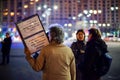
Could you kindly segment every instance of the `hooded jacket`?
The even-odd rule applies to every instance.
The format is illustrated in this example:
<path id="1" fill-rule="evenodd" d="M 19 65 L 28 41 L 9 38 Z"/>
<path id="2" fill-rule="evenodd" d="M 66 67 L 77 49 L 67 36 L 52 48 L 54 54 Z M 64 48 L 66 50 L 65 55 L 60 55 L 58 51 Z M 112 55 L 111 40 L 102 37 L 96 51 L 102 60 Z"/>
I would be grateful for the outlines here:
<path id="1" fill-rule="evenodd" d="M 100 38 L 96 39 L 95 38 L 91 39 L 91 40 L 87 42 L 85 52 L 84 60 L 83 67 L 83 71 L 82 71 L 87 77 L 88 75 L 87 79 L 84 80 L 94 80 L 98 79 L 100 77 L 98 76 L 94 73 L 93 66 L 94 63 L 99 56 L 101 54 L 98 53 L 98 49 L 102 50 L 102 54 L 101 55 L 106 53 L 107 52 L 108 52 L 106 43 Z M 93 78 L 95 79 L 90 79 Z M 96 76 L 96 79 L 95 78 Z"/>

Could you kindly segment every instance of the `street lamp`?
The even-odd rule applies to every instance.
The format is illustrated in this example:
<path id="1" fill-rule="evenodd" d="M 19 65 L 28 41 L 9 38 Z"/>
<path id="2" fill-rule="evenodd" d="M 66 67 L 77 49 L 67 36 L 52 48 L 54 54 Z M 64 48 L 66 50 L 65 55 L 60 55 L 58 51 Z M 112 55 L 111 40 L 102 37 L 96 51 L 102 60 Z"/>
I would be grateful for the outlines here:
<path id="1" fill-rule="evenodd" d="M 28 8 L 28 5 L 24 5 L 24 8 Z"/>
<path id="2" fill-rule="evenodd" d="M 49 25 L 49 17 L 51 13 L 51 8 L 49 8 L 45 11 L 46 19 L 46 29 Z"/>
<path id="3" fill-rule="evenodd" d="M 56 5 L 54 5 L 53 9 L 56 10 L 58 9 L 58 6 Z"/>
<path id="4" fill-rule="evenodd" d="M 76 29 L 78 27 L 79 29 L 81 25 L 81 28 L 86 29 L 90 27 L 97 27 L 97 24 L 99 24 L 97 20 L 89 18 L 93 15 L 101 14 L 103 12 L 100 10 L 83 10 L 83 12 L 79 13 L 77 19 L 78 17 L 78 21 L 76 23 Z"/>
<path id="5" fill-rule="evenodd" d="M 79 28 L 79 27 L 83 28 L 83 29 L 88 27 L 89 25 L 88 26 L 89 18 L 91 15 L 89 12 L 90 11 L 84 10 L 83 13 L 79 13 L 78 16 L 78 21 L 79 19 L 78 24 L 82 24 L 81 25 L 77 25 L 76 23 L 76 27 Z"/>
<path id="6" fill-rule="evenodd" d="M 43 8 L 44 9 L 46 10 L 42 13 L 42 17 L 39 18 L 44 19 L 45 17 L 45 25 L 46 23 L 45 27 L 46 31 L 48 30 L 49 22 L 49 18 L 51 14 L 52 9 L 53 10 L 57 10 L 58 8 L 58 6 L 56 5 L 53 6 L 53 8 L 48 8 L 48 6 L 46 5 L 44 5 Z M 40 7 L 37 7 L 37 10 L 42 10 L 42 7 L 38 6 Z M 44 21 L 43 20 L 43 22 L 44 22 Z"/>
<path id="7" fill-rule="evenodd" d="M 11 16 L 15 16 L 13 15 L 16 13 L 12 12 L 10 14 Z"/>

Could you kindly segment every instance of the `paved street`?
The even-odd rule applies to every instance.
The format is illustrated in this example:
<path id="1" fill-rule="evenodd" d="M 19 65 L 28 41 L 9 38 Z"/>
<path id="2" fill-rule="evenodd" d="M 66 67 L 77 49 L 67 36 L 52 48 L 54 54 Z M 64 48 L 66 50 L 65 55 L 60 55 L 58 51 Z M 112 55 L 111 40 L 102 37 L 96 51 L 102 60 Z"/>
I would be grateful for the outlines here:
<path id="1" fill-rule="evenodd" d="M 111 56 L 112 56 L 113 60 L 111 68 L 109 72 L 104 78 L 103 80 L 120 80 L 120 61 L 119 63 L 120 59 L 120 42 L 115 42 L 117 43 L 113 42 L 115 43 L 107 43 L 109 47 L 109 51 Z"/>
<path id="2" fill-rule="evenodd" d="M 10 60 L 11 58 L 10 64 L 1 66 L 0 64 L 0 80 L 41 80 L 41 74 L 43 73 L 39 72 L 36 72 L 31 68 L 27 62 L 24 57 L 25 57 L 23 49 L 23 45 L 19 45 L 19 46 L 16 44 L 15 44 L 11 47 L 13 47 L 11 51 L 11 55 Z M 120 43 L 116 42 L 118 43 L 113 42 L 115 43 L 110 42 L 108 43 L 107 43 L 109 47 L 110 54 L 113 58 L 113 60 L 111 68 L 109 72 L 106 76 L 104 76 L 102 80 L 120 80 L 120 61 L 119 63 L 120 59 Z M 1 51 L 0 53 L 0 63 L 1 61 Z"/>
<path id="3" fill-rule="evenodd" d="M 41 72 L 36 72 L 30 67 L 28 63 L 25 59 L 25 57 L 23 49 L 23 45 L 19 44 L 20 45 L 16 44 L 13 44 L 12 47 L 10 60 L 10 64 L 8 65 L 0 65 L 0 80 L 41 80 Z M 0 53 L 0 63 L 1 61 L 1 51 Z"/>

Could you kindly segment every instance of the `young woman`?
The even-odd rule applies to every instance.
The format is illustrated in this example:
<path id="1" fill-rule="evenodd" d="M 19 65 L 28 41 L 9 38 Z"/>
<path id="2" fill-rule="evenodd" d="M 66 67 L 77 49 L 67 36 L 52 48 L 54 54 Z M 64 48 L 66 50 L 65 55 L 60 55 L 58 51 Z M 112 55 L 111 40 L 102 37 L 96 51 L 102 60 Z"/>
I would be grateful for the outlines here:
<path id="1" fill-rule="evenodd" d="M 80 66 L 82 65 L 84 59 L 85 47 L 85 35 L 84 30 L 80 29 L 79 29 L 76 34 L 76 37 L 77 41 L 72 43 L 71 48 L 73 52 L 75 57 L 76 67 L 76 80 L 82 80 L 82 74 L 80 70 Z"/>

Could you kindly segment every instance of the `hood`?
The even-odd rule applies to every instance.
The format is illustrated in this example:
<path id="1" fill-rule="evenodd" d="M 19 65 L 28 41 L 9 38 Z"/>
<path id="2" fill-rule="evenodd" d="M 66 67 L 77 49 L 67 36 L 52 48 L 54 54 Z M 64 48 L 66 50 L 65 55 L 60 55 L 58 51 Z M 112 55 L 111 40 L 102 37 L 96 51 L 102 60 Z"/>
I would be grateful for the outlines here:
<path id="1" fill-rule="evenodd" d="M 92 39 L 90 42 L 91 45 L 94 45 L 101 49 L 104 53 L 108 52 L 106 43 L 101 39 L 100 38 L 98 39 Z"/>

